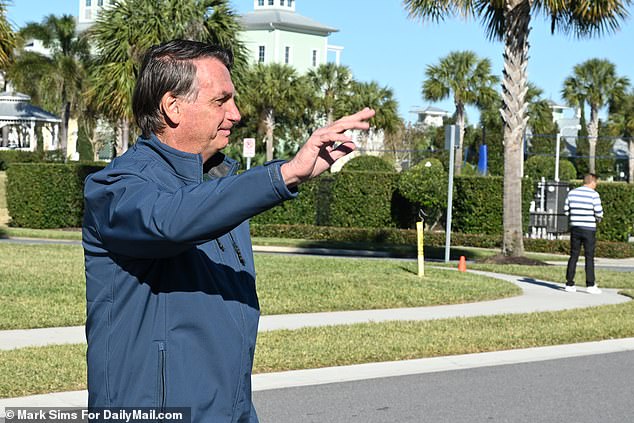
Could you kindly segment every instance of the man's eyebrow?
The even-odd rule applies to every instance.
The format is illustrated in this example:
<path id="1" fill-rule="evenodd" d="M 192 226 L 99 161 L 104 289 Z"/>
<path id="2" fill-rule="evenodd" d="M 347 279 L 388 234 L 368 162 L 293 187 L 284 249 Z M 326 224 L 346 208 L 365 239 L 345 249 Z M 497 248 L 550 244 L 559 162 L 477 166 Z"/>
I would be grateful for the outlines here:
<path id="1" fill-rule="evenodd" d="M 227 100 L 233 97 L 234 93 L 230 91 L 223 91 L 213 98 L 213 101 L 220 100 Z"/>

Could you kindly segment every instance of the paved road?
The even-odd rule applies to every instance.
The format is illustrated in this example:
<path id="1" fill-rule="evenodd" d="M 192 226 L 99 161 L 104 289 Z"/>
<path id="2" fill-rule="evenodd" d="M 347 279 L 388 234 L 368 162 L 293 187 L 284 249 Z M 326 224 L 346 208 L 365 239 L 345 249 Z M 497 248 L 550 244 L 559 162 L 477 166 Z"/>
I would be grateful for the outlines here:
<path id="1" fill-rule="evenodd" d="M 634 374 L 634 351 L 544 361 L 432 373 L 312 386 L 254 392 L 254 401 L 262 423 L 352 423 L 356 422 L 371 423 L 404 422 L 465 423 L 484 422 L 535 423 L 571 422 L 578 423 L 631 423 L 634 418 L 634 386 L 631 381 Z"/>

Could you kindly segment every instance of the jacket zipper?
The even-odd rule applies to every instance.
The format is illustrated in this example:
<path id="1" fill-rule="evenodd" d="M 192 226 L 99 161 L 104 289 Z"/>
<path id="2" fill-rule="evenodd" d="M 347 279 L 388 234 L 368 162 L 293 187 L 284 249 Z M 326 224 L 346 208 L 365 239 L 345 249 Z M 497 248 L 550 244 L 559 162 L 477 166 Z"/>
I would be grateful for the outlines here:
<path id="1" fill-rule="evenodd" d="M 165 354 L 165 342 L 158 342 L 159 352 L 159 411 L 163 412 L 165 408 L 166 398 L 166 374 L 165 363 L 166 359 Z"/>
<path id="2" fill-rule="evenodd" d="M 246 266 L 246 264 L 243 256 L 240 249 L 235 240 L 232 233 L 230 231 L 229 234 L 234 250 L 235 251 L 239 261 L 242 265 L 242 266 Z"/>

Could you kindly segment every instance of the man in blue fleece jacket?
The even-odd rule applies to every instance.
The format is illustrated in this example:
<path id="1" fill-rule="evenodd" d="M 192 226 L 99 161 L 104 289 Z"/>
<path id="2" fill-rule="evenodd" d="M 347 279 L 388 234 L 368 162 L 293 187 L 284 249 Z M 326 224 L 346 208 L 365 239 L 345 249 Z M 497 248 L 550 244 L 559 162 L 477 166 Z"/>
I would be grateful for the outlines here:
<path id="1" fill-rule="evenodd" d="M 151 48 L 144 58 L 133 96 L 133 112 L 142 134 L 132 148 L 104 169 L 87 178 L 85 188 L 85 212 L 83 228 L 86 273 L 89 407 L 152 407 L 163 410 L 169 407 L 190 407 L 193 423 L 258 422 L 251 400 L 251 375 L 259 315 L 248 218 L 296 196 L 297 185 L 326 171 L 332 163 L 356 148 L 344 131 L 367 128 L 374 111 L 367 108 L 314 132 L 292 160 L 271 162 L 237 175 L 237 163 L 220 153 L 227 144 L 233 125 L 240 120 L 230 73 L 233 57 L 227 49 L 192 41 L 176 40 Z"/>

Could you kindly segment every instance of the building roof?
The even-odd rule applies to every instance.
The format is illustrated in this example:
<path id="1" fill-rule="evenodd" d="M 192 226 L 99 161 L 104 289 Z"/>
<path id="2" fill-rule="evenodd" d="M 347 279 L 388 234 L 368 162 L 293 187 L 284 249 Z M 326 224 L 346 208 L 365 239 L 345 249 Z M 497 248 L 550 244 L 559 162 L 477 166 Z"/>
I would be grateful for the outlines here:
<path id="1" fill-rule="evenodd" d="M 338 31 L 338 29 L 324 25 L 306 17 L 290 11 L 278 10 L 257 10 L 248 13 L 240 17 L 240 23 L 245 30 L 261 30 L 282 29 L 292 31 L 308 33 L 325 36 Z"/>
<path id="2" fill-rule="evenodd" d="M 31 98 L 27 95 L 19 93 L 4 92 L 0 94 L 0 121 L 8 122 L 33 121 L 57 123 L 61 123 L 61 119 L 58 117 L 40 108 L 29 103 Z"/>
<path id="3" fill-rule="evenodd" d="M 447 116 L 451 114 L 449 112 L 439 108 L 431 106 L 429 106 L 424 109 L 414 107 L 410 112 L 411 113 L 421 114 L 434 115 L 440 115 Z"/>

